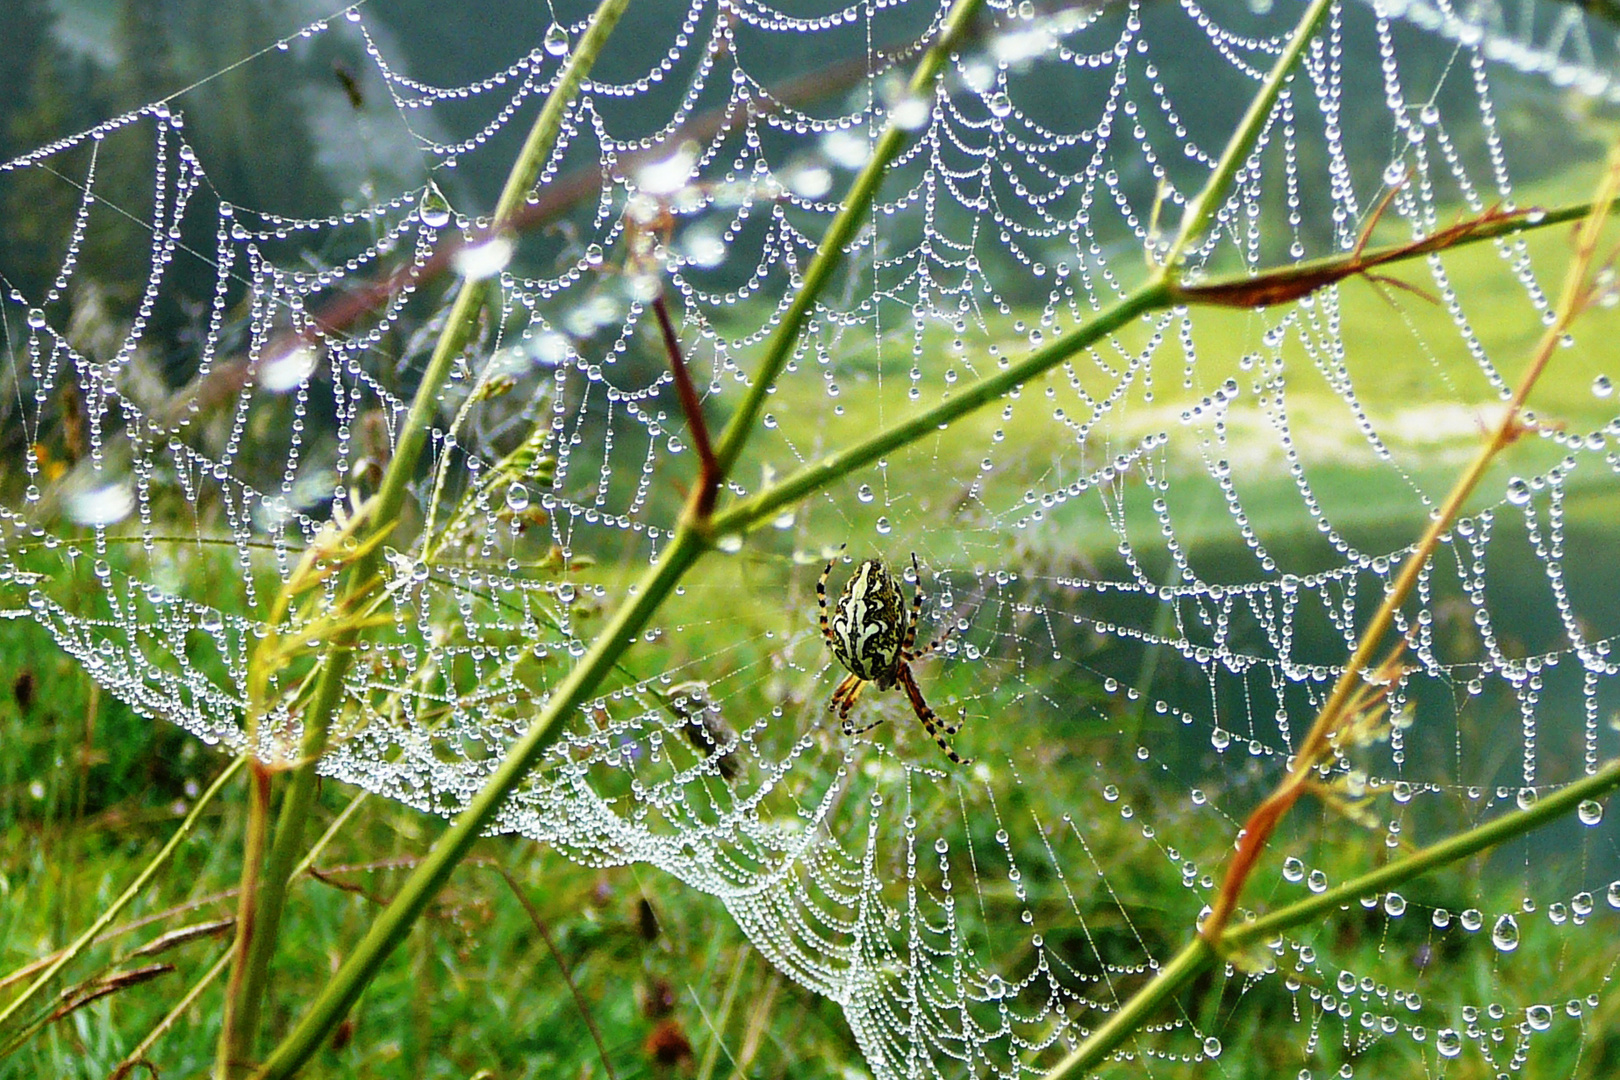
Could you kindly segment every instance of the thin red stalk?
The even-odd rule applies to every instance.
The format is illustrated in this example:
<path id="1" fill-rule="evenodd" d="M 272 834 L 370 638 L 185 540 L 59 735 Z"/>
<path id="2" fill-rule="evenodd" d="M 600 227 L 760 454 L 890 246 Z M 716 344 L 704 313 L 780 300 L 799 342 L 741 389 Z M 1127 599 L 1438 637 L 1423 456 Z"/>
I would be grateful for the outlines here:
<path id="1" fill-rule="evenodd" d="M 675 329 L 664 298 L 661 294 L 652 303 L 662 331 L 664 344 L 676 385 L 681 406 L 700 461 L 700 474 L 698 487 L 692 498 L 697 519 L 705 520 L 712 514 L 720 482 L 720 471 L 703 414 L 701 401 L 684 360 Z"/>
<path id="2" fill-rule="evenodd" d="M 617 1080 L 600 1032 L 564 958 L 557 947 L 549 928 L 518 883 L 500 863 L 491 863 L 497 872 L 502 876 L 528 915 L 562 974 L 586 1026 L 598 1050 L 604 1071 L 609 1080 Z"/>

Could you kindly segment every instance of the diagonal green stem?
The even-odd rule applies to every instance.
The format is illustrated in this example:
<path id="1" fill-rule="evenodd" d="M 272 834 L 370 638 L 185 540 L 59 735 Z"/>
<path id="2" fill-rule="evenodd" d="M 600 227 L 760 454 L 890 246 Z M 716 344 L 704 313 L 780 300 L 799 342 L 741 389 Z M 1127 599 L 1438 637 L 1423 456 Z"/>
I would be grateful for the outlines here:
<path id="1" fill-rule="evenodd" d="M 1186 250 L 1208 227 L 1215 216 L 1219 203 L 1227 197 L 1236 174 L 1251 152 L 1295 66 L 1333 4 L 1333 0 L 1314 0 L 1292 33 L 1292 37 L 1249 105 L 1208 181 L 1184 212 L 1180 229 L 1164 260 L 1164 273 L 1178 277 Z"/>
<path id="2" fill-rule="evenodd" d="M 1221 940 L 1221 953 L 1231 955 L 1265 942 L 1289 928 L 1311 922 L 1361 898 L 1478 854 L 1566 816 L 1585 800 L 1602 797 L 1620 786 L 1620 762 L 1618 758 L 1591 775 L 1569 784 L 1525 810 L 1513 812 L 1445 840 L 1295 904 L 1226 931 Z M 1220 957 L 1213 946 L 1201 936 L 1195 936 L 1139 991 L 1048 1074 L 1046 1080 L 1083 1075 L 1101 1063 L 1146 1023 L 1166 1001 L 1183 989 Z"/>
<path id="3" fill-rule="evenodd" d="M 714 515 L 712 529 L 718 535 L 744 531 L 773 517 L 783 507 L 902 446 L 936 433 L 942 426 L 994 400 L 1128 324 L 1143 313 L 1168 306 L 1172 289 L 1163 282 L 1153 281 L 1130 294 L 1087 324 L 996 374 L 977 381 L 938 404 L 903 423 L 881 431 L 844 450 L 829 455 L 794 472 L 775 485 Z"/>
<path id="4" fill-rule="evenodd" d="M 722 435 L 715 453 L 721 477 L 729 474 L 748 438 L 752 435 L 765 400 L 795 346 L 807 318 L 836 267 L 843 262 L 845 250 L 870 207 L 888 166 L 903 144 L 908 132 L 891 121 L 874 144 L 871 159 L 856 179 L 838 214 L 834 217 L 794 297 L 766 345 L 759 372 Z M 924 54 L 907 88 L 915 98 L 933 94 L 933 83 L 949 56 L 964 37 L 982 5 L 982 0 L 958 0 L 946 18 L 935 44 Z"/>
<path id="5" fill-rule="evenodd" d="M 307 1062 L 329 1030 L 341 1019 L 449 876 L 562 730 L 562 722 L 585 702 L 707 547 L 696 522 L 682 524 L 657 562 L 633 588 L 630 600 L 616 612 L 572 671 L 553 690 L 524 736 L 514 744 L 489 780 L 419 864 L 296 1025 L 266 1061 L 260 1076 L 268 1080 L 289 1076 Z M 850 222 L 841 231 L 831 227 L 793 304 L 798 313 L 791 336 L 775 338 L 749 398 L 716 450 L 722 473 L 735 461 L 754 425 L 743 416 L 757 415 L 766 390 L 786 361 L 799 328 L 842 255 L 854 224 L 866 211 L 882 177 L 903 139 L 886 133 L 834 222 Z M 922 60 L 920 68 L 936 74 L 983 0 L 959 0 L 945 22 L 941 37 Z"/>
<path id="6" fill-rule="evenodd" d="M 1255 920 L 1231 927 L 1223 936 L 1223 946 L 1235 951 L 1262 943 L 1286 929 L 1303 924 L 1357 900 L 1490 849 L 1569 814 L 1585 801 L 1602 798 L 1620 787 L 1620 759 L 1616 759 L 1590 775 L 1564 786 L 1526 809 L 1517 810 L 1432 845 L 1361 876 Z"/>
<path id="7" fill-rule="evenodd" d="M 217 1071 L 225 1077 L 251 1057 L 288 885 L 315 797 L 318 764 L 326 749 L 331 722 L 339 707 L 359 628 L 351 625 L 334 636 L 305 714 L 300 756 L 278 818 L 275 835 L 256 896 L 250 898 L 254 917 L 239 925 L 239 933 L 251 933 L 237 990 L 228 1000 Z M 456 360 L 472 338 L 477 315 L 487 300 L 492 281 L 486 278 L 464 280 L 418 387 L 371 512 L 372 530 L 392 530 L 404 503 L 406 491 L 440 405 L 440 393 Z M 500 236 L 523 205 L 559 135 L 567 107 L 628 4 L 628 0 L 603 0 L 535 121 L 507 179 L 495 211 L 491 236 Z M 354 610 L 372 588 L 380 563 L 375 545 L 350 568 L 341 604 Z"/>

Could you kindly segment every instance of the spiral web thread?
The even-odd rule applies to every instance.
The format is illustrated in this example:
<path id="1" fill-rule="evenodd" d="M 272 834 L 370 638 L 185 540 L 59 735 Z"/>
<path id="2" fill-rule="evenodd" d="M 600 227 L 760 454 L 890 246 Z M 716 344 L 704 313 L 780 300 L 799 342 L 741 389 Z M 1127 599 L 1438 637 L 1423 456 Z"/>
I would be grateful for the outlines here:
<path id="1" fill-rule="evenodd" d="M 875 1076 L 1041 1073 L 1107 1015 L 1193 927 L 1242 817 L 1275 778 L 1417 530 L 1505 396 L 1562 251 L 1509 237 L 1466 257 L 1489 302 L 1456 287 L 1457 255 L 1402 270 L 1434 300 L 1354 282 L 1265 313 L 1158 312 L 962 422 L 841 482 L 703 563 L 499 823 L 593 865 L 649 863 L 718 898 L 777 969 L 842 1005 Z M 588 81 L 531 201 L 567 225 L 458 254 L 458 273 L 499 275 L 498 301 L 452 381 L 413 501 L 434 547 L 389 550 L 388 627 L 361 653 L 326 774 L 442 815 L 462 808 L 632 577 L 667 542 L 696 468 L 648 302 L 665 290 L 714 426 L 750 386 L 754 358 L 876 131 L 892 116 L 912 132 L 843 274 L 825 295 L 726 494 L 736 496 L 930 405 L 1104 309 L 1147 271 L 1143 253 L 1202 183 L 1296 11 L 1186 3 L 1043 12 L 998 7 L 929 99 L 905 95 L 904 71 L 943 13 L 920 2 L 802 19 L 759 4 L 698 4 L 656 26 L 668 49 L 624 82 Z M 480 224 L 463 174 L 548 90 L 583 14 L 475 83 L 445 87 L 411 77 L 364 5 L 309 24 L 255 63 L 300 64 L 318 46 L 352 57 L 371 93 L 344 137 L 381 155 L 411 148 L 393 192 L 306 219 L 230 203 L 187 135 L 187 95 L 136 110 L 0 166 L 0 181 L 47 169 L 83 191 L 54 283 L 40 296 L 5 285 L 7 485 L 0 570 L 6 615 L 37 620 L 112 694 L 209 742 L 240 749 L 256 620 L 335 507 L 354 506 L 389 453 L 446 287 L 432 260 Z M 1530 801 L 1614 755 L 1614 604 L 1600 572 L 1613 541 L 1589 522 L 1620 461 L 1602 354 L 1583 339 L 1555 359 L 1558 410 L 1449 535 L 1400 623 L 1414 645 L 1386 733 L 1345 751 L 1339 779 L 1353 813 L 1307 811 L 1277 840 L 1272 905 L 1326 888 L 1334 834 L 1370 850 L 1460 827 Z M 1497 104 L 1565 88 L 1612 101 L 1612 38 L 1567 6 L 1457 9 L 1415 2 L 1336 10 L 1282 99 L 1194 262 L 1229 271 L 1350 249 L 1391 185 L 1378 236 L 1401 241 L 1514 198 L 1515 138 Z M 1357 1061 L 1470 1058 L 1507 1072 L 1580 1035 L 1603 1005 L 1609 968 L 1561 960 L 1550 974 L 1515 960 L 1572 949 L 1610 959 L 1620 874 L 1606 827 L 1511 847 L 1469 881 L 1367 898 L 1363 948 L 1310 929 L 1229 970 L 1229 1010 L 1167 1018 L 1127 1051 L 1168 1065 L 1217 1057 L 1229 1018 L 1260 1010 L 1301 1069 L 1353 1075 Z M 955 632 L 916 677 L 972 765 L 947 763 L 897 693 L 866 692 L 856 719 L 889 721 L 851 738 L 825 712 L 838 671 L 816 627 L 814 579 L 843 542 L 901 568 L 916 551 L 927 596 L 920 639 Z M 153 174 L 147 276 L 132 319 L 97 334 L 76 252 L 108 214 L 97 171 L 140 147 Z M 160 356 L 145 327 L 184 259 L 212 267 L 184 357 Z M 1426 958 L 1496 949 L 1489 999 L 1435 995 Z M 848 89 L 801 107 L 774 89 L 832 56 L 865 58 Z M 404 267 L 416 269 L 371 312 L 332 331 L 312 322 L 335 299 Z M 1597 155 L 1572 131 L 1538 131 L 1539 153 L 1572 167 Z M 484 481 L 531 431 L 549 465 Z M 261 729 L 260 754 L 291 754 L 298 724 L 282 710 Z M 581 166 L 606 178 L 575 205 L 547 202 Z M 1183 888 L 1159 894 L 1136 868 L 1162 860 Z M 1578 329 L 1601 342 L 1602 311 Z"/>

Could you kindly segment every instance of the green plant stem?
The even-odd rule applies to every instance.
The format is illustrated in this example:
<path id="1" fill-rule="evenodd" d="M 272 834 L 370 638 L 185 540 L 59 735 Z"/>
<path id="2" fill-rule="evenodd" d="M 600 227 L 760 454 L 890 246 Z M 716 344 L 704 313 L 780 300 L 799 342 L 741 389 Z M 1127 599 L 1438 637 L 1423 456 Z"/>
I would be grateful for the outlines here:
<path id="1" fill-rule="evenodd" d="M 146 887 L 184 841 L 195 829 L 205 810 L 225 786 L 232 781 L 248 760 L 240 756 L 230 763 L 198 798 L 185 818 L 165 844 L 127 887 L 72 944 L 47 965 L 27 988 L 0 1010 L 0 1026 L 9 1021 L 67 965 L 79 956 Z"/>
<path id="2" fill-rule="evenodd" d="M 1227 197 L 1236 174 L 1250 154 L 1272 112 L 1284 86 L 1292 76 L 1295 67 L 1332 5 L 1332 0 L 1313 0 L 1293 32 L 1292 37 L 1250 103 L 1209 179 L 1184 212 L 1180 229 L 1164 260 L 1164 274 L 1179 276 L 1180 265 L 1188 247 L 1204 233 L 1215 216 L 1218 204 Z"/>
<path id="3" fill-rule="evenodd" d="M 1223 946 L 1235 952 L 1264 942 L 1285 930 L 1308 922 L 1342 906 L 1492 848 L 1549 823 L 1575 810 L 1583 801 L 1599 799 L 1620 787 L 1620 759 L 1612 760 L 1592 774 L 1564 786 L 1524 810 L 1517 810 L 1434 844 L 1349 881 L 1257 919 L 1231 927 L 1223 937 Z"/>
<path id="4" fill-rule="evenodd" d="M 266 1079 L 288 1077 L 309 1058 L 329 1030 L 335 1026 L 429 902 L 561 730 L 561 722 L 583 702 L 705 548 L 691 528 L 680 528 L 659 561 L 636 585 L 631 599 L 617 611 L 576 667 L 557 686 L 524 736 L 514 745 L 493 775 L 411 874 L 289 1034 L 268 1058 L 261 1075 Z"/>
<path id="5" fill-rule="evenodd" d="M 243 992 L 256 965 L 250 963 L 255 942 L 265 937 L 255 935 L 262 897 L 263 865 L 268 839 L 272 776 L 269 767 L 254 759 L 249 767 L 249 806 L 243 855 L 243 869 L 239 889 L 231 975 L 226 995 L 217 1066 L 217 1072 L 223 1079 L 246 1067 L 243 1042 L 250 1039 L 258 1008 L 249 1008 Z M 274 910 L 279 918 L 279 903 Z"/>
<path id="6" fill-rule="evenodd" d="M 119 1080 L 130 1075 L 158 1041 L 190 1008 L 205 989 L 225 971 L 235 951 L 227 948 L 203 975 L 199 977 L 165 1015 L 124 1058 L 109 1076 L 109 1080 Z M 366 801 L 369 793 L 362 791 L 340 812 L 320 838 L 311 848 L 294 871 L 293 877 L 297 878 L 311 867 L 319 855 Z M 247 759 L 238 759 L 238 765 Z"/>
<path id="7" fill-rule="evenodd" d="M 634 587 L 627 603 L 618 609 L 579 662 L 549 695 L 535 720 L 478 793 L 413 872 L 295 1026 L 267 1060 L 260 1075 L 267 1079 L 289 1076 L 308 1060 L 328 1031 L 335 1026 L 429 902 L 551 743 L 561 734 L 561 721 L 572 714 L 597 687 L 691 566 L 707 551 L 707 525 L 689 520 L 680 526 L 658 561 Z M 863 215 L 902 138 L 883 139 L 854 185 L 837 220 L 856 221 Z M 793 336 L 841 256 L 848 237 L 829 230 L 811 266 L 822 268 L 804 282 L 793 306 L 799 311 Z M 936 74 L 983 0 L 960 0 L 945 21 L 940 38 L 926 53 L 919 66 Z M 752 414 L 757 415 L 766 389 L 778 373 L 795 342 L 778 335 L 750 394 Z M 723 474 L 734 463 L 753 427 L 739 413 L 715 452 Z"/>
<path id="8" fill-rule="evenodd" d="M 315 797 L 318 764 L 325 751 L 331 725 L 344 694 L 344 682 L 360 629 L 352 626 L 340 632 L 327 649 L 322 670 L 305 713 L 300 756 L 284 799 L 256 901 L 256 920 L 237 929 L 250 934 L 239 991 L 229 998 L 218 1069 L 220 1076 L 231 1076 L 230 1061 L 245 1062 L 251 1055 L 292 868 Z M 404 503 L 404 497 L 440 405 L 440 394 L 455 361 L 470 342 L 478 313 L 487 300 L 492 281 L 487 278 L 464 280 L 419 385 L 370 513 L 373 530 L 392 530 Z M 527 198 L 559 134 L 566 109 L 626 7 L 629 0 L 602 0 L 534 123 L 498 200 L 491 235 L 501 236 Z M 370 592 L 380 564 L 374 548 L 357 560 L 347 576 L 343 604 L 352 609 Z"/>
<path id="9" fill-rule="evenodd" d="M 1528 809 L 1516 811 L 1454 836 L 1304 900 L 1228 930 L 1221 939 L 1221 952 L 1230 955 L 1264 943 L 1290 927 L 1306 924 L 1361 898 L 1470 857 L 1563 817 L 1587 799 L 1596 799 L 1620 787 L 1620 759 L 1613 760 L 1593 774 L 1566 785 Z M 1046 1080 L 1058 1080 L 1093 1069 L 1152 1017 L 1156 1010 L 1216 961 L 1220 954 L 1202 936 L 1196 936 L 1139 991 L 1047 1075 Z"/>
<path id="10" fill-rule="evenodd" d="M 855 445 L 821 459 L 794 472 L 775 485 L 716 514 L 711 529 L 718 535 L 744 531 L 771 518 L 783 507 L 899 447 L 921 439 L 954 420 L 985 405 L 1114 332 L 1146 312 L 1169 305 L 1170 285 L 1154 280 L 1136 290 L 1090 322 L 992 376 L 981 379 L 903 423 L 881 431 Z"/>
<path id="11" fill-rule="evenodd" d="M 799 338 L 802 328 L 835 268 L 844 260 L 845 249 L 868 212 L 888 166 L 903 144 L 908 132 L 891 121 L 876 141 L 869 162 L 856 179 L 841 208 L 829 226 L 795 296 L 766 345 L 759 370 L 743 400 L 721 437 L 715 454 L 720 474 L 728 476 L 748 438 L 753 434 L 763 404 Z M 982 0 L 957 0 L 942 26 L 938 40 L 925 52 L 908 85 L 908 93 L 917 97 L 932 95 L 934 81 L 951 53 L 967 33 L 982 4 Z"/>
<path id="12" fill-rule="evenodd" d="M 1097 1029 L 1046 1075 L 1046 1080 L 1058 1080 L 1072 1073 L 1081 1075 L 1104 1060 L 1110 1053 L 1132 1037 L 1157 1011 L 1162 1004 L 1197 977 L 1215 961 L 1216 953 L 1208 943 L 1196 936 L 1160 969 L 1155 976 L 1116 1010 L 1102 1026 Z"/>

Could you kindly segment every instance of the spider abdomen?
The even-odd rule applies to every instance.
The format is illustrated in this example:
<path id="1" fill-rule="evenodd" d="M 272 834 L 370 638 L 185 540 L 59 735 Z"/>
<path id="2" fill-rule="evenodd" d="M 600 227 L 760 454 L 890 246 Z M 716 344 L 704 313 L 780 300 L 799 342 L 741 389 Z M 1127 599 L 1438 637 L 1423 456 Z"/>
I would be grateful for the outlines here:
<path id="1" fill-rule="evenodd" d="M 905 609 L 899 584 L 880 559 L 872 558 L 861 562 L 850 578 L 836 604 L 831 623 L 833 653 L 840 663 L 859 678 L 877 683 L 880 689 L 888 689 L 895 682 L 905 628 Z"/>

